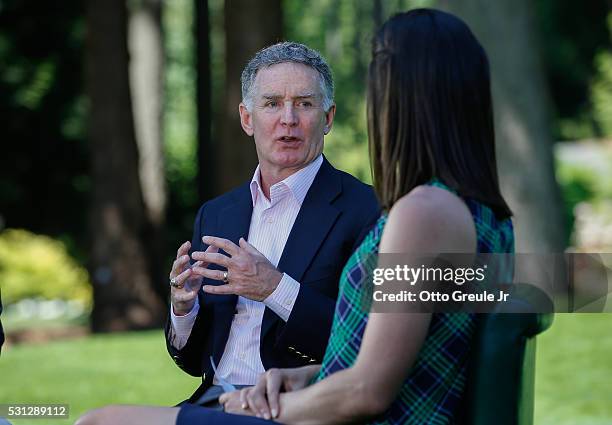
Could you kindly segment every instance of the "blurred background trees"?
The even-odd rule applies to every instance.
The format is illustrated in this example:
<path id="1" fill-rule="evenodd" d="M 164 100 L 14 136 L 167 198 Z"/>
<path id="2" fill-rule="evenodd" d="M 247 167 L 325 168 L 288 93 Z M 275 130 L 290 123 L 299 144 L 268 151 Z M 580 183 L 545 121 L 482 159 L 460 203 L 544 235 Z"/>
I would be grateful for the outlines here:
<path id="1" fill-rule="evenodd" d="M 178 245 L 191 237 L 192 220 L 200 204 L 250 177 L 256 160 L 253 142 L 242 133 L 237 115 L 242 67 L 257 49 L 283 39 L 301 41 L 323 52 L 334 72 L 338 110 L 334 127 L 326 142 L 325 153 L 336 166 L 370 182 L 365 117 L 365 78 L 370 52 L 370 40 L 375 28 L 393 13 L 417 6 L 448 7 L 468 22 L 487 50 L 492 64 L 500 170 L 503 189 L 516 215 L 519 252 L 558 251 L 571 244 L 596 249 L 612 245 L 611 168 L 612 152 L 612 17 L 609 0 L 595 0 L 578 4 L 569 0 L 501 1 L 465 0 L 268 0 L 255 2 L 244 0 L 135 0 L 42 2 L 9 0 L 0 2 L 0 99 L 2 152 L 0 162 L 0 237 L 13 242 L 10 229 L 27 229 L 33 247 L 38 234 L 53 238 L 59 245 L 47 244 L 42 249 L 51 252 L 61 249 L 77 264 L 89 271 L 73 289 L 80 299 L 87 298 L 77 285 L 93 283 L 93 330 L 106 331 L 159 326 L 165 315 L 168 271 Z M 1 277 L 0 286 L 5 294 L 5 304 L 27 297 L 52 298 L 46 286 L 62 280 L 64 268 L 42 268 L 46 262 L 36 256 L 28 265 L 45 273 L 15 266 L 15 258 L 0 254 L 0 276 L 21 273 L 28 278 Z M 39 291 L 9 291 L 7 282 L 25 282 Z M 14 244 L 14 251 L 29 259 L 30 244 Z"/>
<path id="2" fill-rule="evenodd" d="M 542 36 L 537 33 L 533 1 L 524 0 L 493 2 L 478 0 L 464 0 L 459 2 L 447 1 L 448 9 L 464 19 L 481 42 L 488 54 L 491 69 L 495 119 L 497 160 L 501 187 L 506 200 L 513 210 L 517 252 L 562 252 L 567 242 L 566 229 L 563 223 L 562 202 L 554 171 L 552 146 L 553 140 L 551 117 L 551 94 L 544 73 Z"/>

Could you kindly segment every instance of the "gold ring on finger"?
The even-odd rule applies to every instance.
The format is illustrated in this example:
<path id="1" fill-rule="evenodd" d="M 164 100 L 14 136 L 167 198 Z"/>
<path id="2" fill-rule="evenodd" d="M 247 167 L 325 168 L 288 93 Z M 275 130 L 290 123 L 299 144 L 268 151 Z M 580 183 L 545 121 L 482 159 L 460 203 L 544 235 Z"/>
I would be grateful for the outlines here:
<path id="1" fill-rule="evenodd" d="M 170 286 L 171 286 L 178 289 L 182 289 L 184 286 L 184 284 L 180 283 L 178 280 L 178 275 L 177 277 L 171 278 L 170 281 Z"/>

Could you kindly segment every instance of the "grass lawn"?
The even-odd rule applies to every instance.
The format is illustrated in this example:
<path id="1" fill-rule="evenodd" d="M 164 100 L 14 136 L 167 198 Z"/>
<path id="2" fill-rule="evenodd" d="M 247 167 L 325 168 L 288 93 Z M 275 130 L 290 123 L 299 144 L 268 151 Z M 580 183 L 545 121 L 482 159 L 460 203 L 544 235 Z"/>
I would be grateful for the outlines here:
<path id="1" fill-rule="evenodd" d="M 536 375 L 535 425 L 612 425 L 612 314 L 557 314 L 551 328 L 538 339 Z"/>
<path id="2" fill-rule="evenodd" d="M 111 403 L 130 403 L 163 405 L 170 406 L 184 399 L 198 386 L 200 379 L 192 377 L 178 369 L 166 352 L 163 333 L 157 331 L 95 336 L 74 340 L 50 343 L 43 345 L 18 345 L 3 351 L 0 360 L 0 403 L 65 403 L 70 405 L 70 420 L 10 420 L 14 425 L 39 424 L 71 424 L 86 410 Z"/>
<path id="3" fill-rule="evenodd" d="M 14 425 L 37 423 L 46 424 L 71 424 L 84 410 L 111 403 L 127 403 L 171 405 L 181 400 L 198 385 L 199 379 L 188 376 L 177 368 L 166 353 L 162 332 L 141 332 L 118 335 L 103 335 L 76 340 L 37 345 L 14 346 L 4 351 L 0 360 L 0 403 L 66 403 L 70 405 L 70 420 L 12 420 Z M 612 314 L 561 314 L 556 316 L 553 327 L 538 339 L 536 390 L 535 425 L 593 425 L 612 424 Z"/>

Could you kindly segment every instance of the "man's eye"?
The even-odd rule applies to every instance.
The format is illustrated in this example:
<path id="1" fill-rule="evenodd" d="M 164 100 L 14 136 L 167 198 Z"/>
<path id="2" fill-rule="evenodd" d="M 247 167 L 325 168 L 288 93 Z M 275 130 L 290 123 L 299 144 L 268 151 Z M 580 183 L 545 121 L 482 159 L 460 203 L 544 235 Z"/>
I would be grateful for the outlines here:
<path id="1" fill-rule="evenodd" d="M 301 101 L 303 102 L 299 102 L 298 106 L 303 107 L 313 107 L 312 102 L 306 101 Z"/>
<path id="2" fill-rule="evenodd" d="M 273 108 L 278 107 L 279 103 L 276 101 L 269 101 L 265 103 L 266 108 L 267 107 L 269 107 Z"/>

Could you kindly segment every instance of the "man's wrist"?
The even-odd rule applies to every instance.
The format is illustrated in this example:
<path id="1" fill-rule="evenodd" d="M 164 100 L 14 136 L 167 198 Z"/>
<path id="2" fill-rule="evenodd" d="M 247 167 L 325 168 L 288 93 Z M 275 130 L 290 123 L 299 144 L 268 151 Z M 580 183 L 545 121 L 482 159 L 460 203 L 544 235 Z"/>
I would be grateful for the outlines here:
<path id="1" fill-rule="evenodd" d="M 173 304 L 172 305 L 172 312 L 175 317 L 183 317 L 189 315 L 194 309 L 196 303 L 195 301 L 189 305 L 184 305 L 182 306 L 177 308 L 177 306 Z"/>
<path id="2" fill-rule="evenodd" d="M 193 306 L 191 306 L 191 308 L 183 310 L 181 309 L 182 310 L 177 309 L 174 305 L 172 307 L 174 315 L 177 317 L 179 317 L 186 316 L 193 308 Z"/>
<path id="3" fill-rule="evenodd" d="M 278 287 L 278 286 L 282 280 L 284 273 L 280 272 L 279 270 L 275 269 L 273 274 L 270 280 L 273 284 L 268 291 L 264 295 L 262 301 L 269 297 Z"/>

